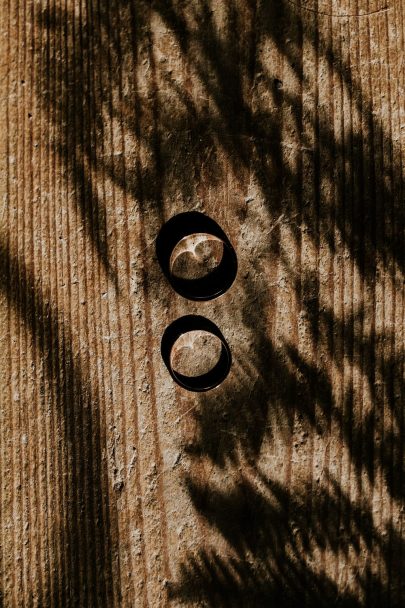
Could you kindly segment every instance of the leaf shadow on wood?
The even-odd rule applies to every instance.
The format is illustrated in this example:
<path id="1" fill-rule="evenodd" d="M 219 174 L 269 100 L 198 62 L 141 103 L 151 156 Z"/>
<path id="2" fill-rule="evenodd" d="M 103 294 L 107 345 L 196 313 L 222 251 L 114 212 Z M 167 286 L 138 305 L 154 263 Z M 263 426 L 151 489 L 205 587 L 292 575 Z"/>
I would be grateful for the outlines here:
<path id="1" fill-rule="evenodd" d="M 45 364 L 49 395 L 53 396 L 52 413 L 62 437 L 63 446 L 57 458 L 57 467 L 67 475 L 55 480 L 64 500 L 64 521 L 58 532 L 56 553 L 61 552 L 61 565 L 59 582 L 53 579 L 53 596 L 39 598 L 43 605 L 77 605 L 81 602 L 94 602 L 100 605 L 107 605 L 111 599 L 110 588 L 112 576 L 111 559 L 112 548 L 111 531 L 115 509 L 108 499 L 108 484 L 101 444 L 102 430 L 97 400 L 76 361 L 68 330 L 60 321 L 57 313 L 22 261 L 11 254 L 6 243 L 0 242 L 0 262 L 2 274 L 1 288 L 8 298 L 15 311 L 31 333 L 35 347 Z"/>
<path id="2" fill-rule="evenodd" d="M 114 256 L 109 245 L 115 234 L 109 234 L 109 194 L 96 189 L 98 175 L 111 182 L 113 191 L 137 202 L 147 237 L 155 235 L 164 219 L 164 199 L 191 201 L 204 195 L 204 183 L 219 184 L 225 175 L 219 159 L 224 156 L 234 175 L 251 173 L 267 206 L 269 222 L 284 216 L 289 224 L 295 247 L 300 247 L 303 226 L 316 247 L 323 240 L 333 255 L 342 241 L 365 284 L 374 285 L 378 259 L 398 270 L 394 279 L 404 270 L 402 180 L 391 137 L 383 130 L 352 69 L 330 41 L 323 38 L 313 18 L 303 16 L 287 2 L 223 1 L 227 26 L 220 33 L 213 18 L 213 6 L 206 0 L 190 3 L 157 0 L 153 2 L 89 2 L 79 19 L 63 9 L 41 10 L 37 21 L 48 33 L 37 94 L 52 120 L 66 126 L 54 147 L 65 161 L 78 212 L 111 281 L 118 287 Z M 322 332 L 329 337 L 328 357 L 340 371 L 346 360 L 364 362 L 373 407 L 360 426 L 352 425 L 353 393 L 347 389 L 343 408 L 335 402 L 330 372 L 310 363 L 288 342 L 280 349 L 268 336 L 263 310 L 270 304 L 265 280 L 247 281 L 241 286 L 242 320 L 253 340 L 240 366 L 253 371 L 254 380 L 202 399 L 196 419 L 199 434 L 188 450 L 197 460 L 207 458 L 218 468 L 238 467 L 240 452 L 254 468 L 263 445 L 277 426 L 290 434 L 296 415 L 315 433 L 328 436 L 331 424 L 338 426 L 359 479 L 364 471 L 373 484 L 376 469 L 381 470 L 391 498 L 404 501 L 403 429 L 403 384 L 397 380 L 404 354 L 376 355 L 377 346 L 386 339 L 394 343 L 395 336 L 371 331 L 367 337 L 356 335 L 368 312 L 361 311 L 340 319 L 319 301 L 319 277 L 291 267 L 283 260 L 316 344 Z M 272 600 L 280 606 L 298 606 L 302 592 L 311 606 L 324 606 L 338 599 L 342 606 L 361 605 L 349 592 L 341 597 L 333 579 L 317 575 L 300 555 L 290 513 L 298 512 L 301 550 L 308 549 L 308 539 L 331 552 L 358 550 L 358 539 L 380 546 L 399 596 L 405 597 L 392 560 L 404 551 L 395 529 L 387 531 L 389 542 L 381 539 L 365 506 L 352 503 L 332 480 L 330 494 L 315 491 L 311 507 L 301 487 L 299 497 L 266 479 L 270 499 L 258 496 L 257 488 L 242 479 L 240 487 L 228 494 L 202 487 L 191 477 L 186 480 L 193 503 L 202 516 L 226 539 L 237 555 L 227 561 L 204 549 L 184 563 L 181 580 L 170 588 L 177 601 L 188 601 L 198 590 L 207 592 L 200 599 L 210 606 L 262 605 Z M 286 162 L 283 146 L 283 113 L 289 108 L 293 128 L 302 133 L 305 115 L 302 97 L 284 86 L 277 66 L 271 76 L 257 55 L 257 46 L 270 39 L 299 83 L 305 81 L 302 52 L 303 35 L 327 64 L 327 69 L 340 75 L 339 85 L 364 127 L 337 142 L 333 126 L 321 112 L 312 126 L 319 142 L 316 149 L 301 137 L 300 147 L 310 155 L 313 172 L 307 177 L 302 155 L 296 150 L 294 169 Z M 167 71 L 164 77 L 164 93 L 158 81 L 151 17 L 159 17 L 176 41 L 184 61 L 194 72 L 209 103 L 197 105 L 194 96 Z M 360 582 L 370 602 L 382 601 L 390 606 L 390 592 L 370 569 Z M 385 406 L 397 424 L 375 448 L 376 425 Z M 389 176 L 383 174 L 384 160 L 373 155 L 373 142 L 383 146 L 391 160 Z M 268 244 L 271 256 L 282 259 L 278 228 Z M 386 407 L 375 393 L 376 369 L 389 397 Z M 343 524 L 349 540 L 333 535 L 328 514 Z M 323 198 L 324 181 L 335 184 L 333 210 Z M 251 100 L 255 88 L 268 96 L 272 110 Z M 315 201 L 305 201 L 302 186 L 311 180 Z M 312 512 L 311 528 L 305 533 L 302 513 Z M 381 227 L 389 217 L 396 221 L 388 236 Z M 255 569 L 246 563 L 246 551 L 254 552 Z M 45 77 L 55 84 L 45 92 L 40 88 Z M 118 155 L 110 142 L 121 136 Z M 161 285 L 149 285 L 150 295 L 158 291 Z M 251 315 L 251 301 L 255 301 L 258 314 Z M 136 142 L 124 147 L 125 135 Z M 73 568 L 66 576 L 77 576 Z"/>

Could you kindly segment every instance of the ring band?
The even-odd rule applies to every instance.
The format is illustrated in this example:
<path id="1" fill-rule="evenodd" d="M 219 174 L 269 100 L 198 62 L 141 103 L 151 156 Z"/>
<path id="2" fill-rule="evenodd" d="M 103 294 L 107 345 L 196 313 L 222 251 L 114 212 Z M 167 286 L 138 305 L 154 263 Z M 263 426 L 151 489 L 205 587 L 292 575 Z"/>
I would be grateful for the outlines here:
<path id="1" fill-rule="evenodd" d="M 173 217 L 164 224 L 156 240 L 156 247 L 157 257 L 164 274 L 175 291 L 188 299 L 198 301 L 211 300 L 225 293 L 235 280 L 237 272 L 237 256 L 228 238 L 218 224 L 211 218 L 199 212 L 184 212 Z M 223 243 L 223 254 L 219 265 L 204 277 L 191 279 L 175 276 L 172 272 L 172 255 L 176 246 L 186 237 L 201 234 Z"/>
<path id="2" fill-rule="evenodd" d="M 188 315 L 177 319 L 168 326 L 163 335 L 161 343 L 161 352 L 163 360 L 170 374 L 177 384 L 190 391 L 199 392 L 207 391 L 216 387 L 228 376 L 232 361 L 231 353 L 228 345 L 220 330 L 213 322 L 202 316 L 194 315 Z M 218 361 L 212 369 L 206 373 L 198 376 L 188 376 L 180 373 L 173 369 L 171 361 L 171 355 L 173 347 L 177 340 L 183 335 L 192 331 L 203 331 L 211 334 L 218 338 L 221 342 L 221 352 Z"/>

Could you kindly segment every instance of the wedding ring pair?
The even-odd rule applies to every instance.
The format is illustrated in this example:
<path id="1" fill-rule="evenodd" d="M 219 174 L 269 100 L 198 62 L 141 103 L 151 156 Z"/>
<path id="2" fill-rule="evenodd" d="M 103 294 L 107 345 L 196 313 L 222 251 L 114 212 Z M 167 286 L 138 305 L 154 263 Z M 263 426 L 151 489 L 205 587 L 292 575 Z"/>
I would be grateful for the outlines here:
<path id="1" fill-rule="evenodd" d="M 237 272 L 237 259 L 235 251 L 225 233 L 213 219 L 199 212 L 185 212 L 173 217 L 162 227 L 156 242 L 157 257 L 162 270 L 172 287 L 179 295 L 194 301 L 207 301 L 218 297 L 226 292 L 235 280 Z M 174 321 L 164 332 L 161 343 L 161 354 L 171 376 L 181 386 L 189 391 L 201 392 L 209 390 L 219 385 L 228 375 L 232 360 L 230 349 L 219 328 L 211 320 L 199 315 L 186 315 Z M 200 349 L 204 340 L 212 345 L 216 342 L 217 362 L 207 370 L 203 368 L 197 375 L 190 375 L 179 370 L 175 363 L 177 346 L 183 349 L 192 348 L 193 344 L 200 344 Z"/>

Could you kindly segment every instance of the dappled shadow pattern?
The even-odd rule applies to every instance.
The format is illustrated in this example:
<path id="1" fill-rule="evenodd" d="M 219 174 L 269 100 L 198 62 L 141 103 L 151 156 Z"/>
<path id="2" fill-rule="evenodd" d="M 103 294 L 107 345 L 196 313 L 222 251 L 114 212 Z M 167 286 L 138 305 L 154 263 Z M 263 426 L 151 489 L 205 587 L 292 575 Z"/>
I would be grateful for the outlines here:
<path id="1" fill-rule="evenodd" d="M 404 268 L 404 214 L 401 159 L 396 157 L 392 136 L 384 130 L 363 90 L 362 82 L 331 38 L 327 38 L 313 15 L 304 14 L 290 2 L 223 1 L 223 29 L 218 28 L 211 2 L 101 0 L 82 4 L 79 16 L 62 7 L 37 9 L 37 23 L 45 33 L 46 43 L 36 50 L 42 57 L 36 95 L 58 129 L 54 146 L 64 161 L 76 211 L 111 283 L 119 290 L 114 244 L 119 230 L 113 218 L 114 192 L 135 202 L 146 237 L 156 234 L 163 220 L 163 200 L 191 202 L 203 198 L 207 183 L 218 186 L 230 171 L 242 181 L 250 175 L 264 202 L 268 225 L 277 225 L 263 253 L 282 264 L 307 324 L 315 352 L 322 337 L 326 336 L 326 364 L 308 362 L 293 340 L 278 344 L 269 336 L 266 313 L 273 304 L 264 276 L 249 277 L 240 283 L 241 321 L 252 341 L 242 354 L 240 379 L 223 391 L 202 397 L 197 419 L 197 435 L 186 449 L 198 460 L 207 459 L 220 470 L 237 470 L 243 458 L 266 491 L 242 476 L 231 492 L 220 491 L 189 476 L 186 481 L 192 502 L 205 521 L 226 540 L 230 548 L 229 559 L 203 547 L 183 563 L 180 579 L 169 586 L 169 595 L 176 603 L 201 601 L 208 606 L 400 606 L 405 600 L 405 590 L 395 564 L 404 552 L 398 529 L 376 530 L 368 505 L 353 503 L 332 478 L 327 488 L 284 487 L 260 476 L 257 463 L 264 444 L 278 428 L 291 440 L 294 418 L 298 416 L 310 433 L 328 436 L 332 424 L 340 430 L 341 439 L 350 456 L 358 480 L 365 474 L 372 484 L 380 470 L 390 498 L 404 501 L 403 388 L 403 353 L 380 348 L 381 343 L 396 344 L 393 332 L 377 332 L 373 319 L 369 333 L 362 332 L 373 305 L 339 317 L 319 299 L 320 275 L 289 264 L 281 243 L 280 219 L 289 229 L 293 248 L 300 249 L 303 233 L 316 249 L 322 243 L 331 256 L 346 252 L 367 290 L 373 289 L 378 272 L 390 271 L 393 283 L 401 282 Z M 85 432 L 98 434 L 90 396 L 80 371 L 72 363 L 69 341 L 58 342 L 57 310 L 36 322 L 36 311 L 45 308 L 32 276 L 22 291 L 33 295 L 23 302 L 10 277 L 27 280 L 5 250 L 6 267 L 16 266 L 5 284 L 12 304 L 30 327 L 41 351 L 51 354 L 50 375 L 60 383 L 59 410 L 74 406 Z M 75 582 L 84 562 L 93 564 L 91 586 L 102 580 L 99 605 L 108 605 L 111 562 L 108 522 L 99 517 L 104 485 L 100 454 L 95 450 L 87 461 L 72 462 L 77 487 L 85 503 L 83 512 L 77 507 L 78 531 L 73 531 L 65 578 Z M 339 94 L 346 97 L 363 129 L 348 132 L 338 141 L 328 111 L 309 117 L 301 94 L 305 75 L 302 50 L 304 38 L 331 73 L 338 74 Z M 311 562 L 311 554 L 356 555 L 376 551 L 388 575 L 383 579 L 368 566 L 356 581 L 367 603 L 337 585 L 338 573 L 320 574 Z M 164 24 L 203 94 L 198 102 L 187 87 L 157 63 L 152 18 Z M 372 404 L 360 422 L 353 419 L 355 392 L 345 386 L 343 404 L 336 402 L 331 369 L 340 371 L 361 361 Z M 271 41 L 300 87 L 286 87 L 280 78 L 280 68 L 264 65 L 257 48 Z M 86 528 L 105 538 L 105 553 L 95 559 L 90 545 L 79 551 L 80 530 Z M 288 108 L 290 132 L 298 133 L 287 163 L 283 117 Z M 385 408 L 395 423 L 375 442 Z M 304 122 L 316 133 L 317 146 L 304 139 Z M 59 353 L 68 362 L 66 378 L 60 380 Z M 65 441 L 74 443 L 79 430 L 68 425 Z M 99 177 L 112 185 L 109 193 L 98 191 Z M 374 147 L 385 150 L 389 163 L 374 153 Z M 242 223 L 248 211 L 239 206 L 236 211 Z M 149 295 L 156 295 L 160 286 L 149 285 Z M 53 84 L 45 91 L 42 84 L 47 78 Z M 72 394 L 84 395 L 72 404 Z"/>
<path id="2" fill-rule="evenodd" d="M 322 492 L 314 500 L 307 488 L 297 488 L 293 496 L 279 484 L 267 480 L 257 472 L 265 491 L 259 491 L 254 482 L 241 476 L 234 490 L 227 493 L 187 481 L 191 497 L 197 510 L 204 515 L 210 525 L 219 531 L 228 542 L 232 550 L 232 556 L 228 561 L 217 555 L 214 549 L 191 556 L 181 570 L 181 584 L 173 584 L 170 589 L 171 597 L 192 600 L 204 599 L 209 606 L 273 606 L 290 607 L 307 606 L 326 607 L 332 605 L 351 607 L 362 606 L 361 602 L 349 591 L 341 593 L 331 577 L 317 575 L 307 564 L 318 557 L 313 550 L 320 549 L 334 554 L 352 551 L 357 558 L 363 549 L 371 552 L 377 545 L 384 561 L 389 559 L 390 548 L 385 540 L 374 530 L 371 514 L 367 515 L 359 505 L 355 504 L 332 482 L 330 493 Z M 365 589 L 370 583 L 371 573 L 366 570 L 360 576 L 359 584 Z M 389 591 L 378 589 L 380 601 L 384 603 L 389 599 Z M 403 548 L 403 539 L 395 537 L 397 548 Z M 380 586 L 377 579 L 373 584 Z"/>
<path id="3" fill-rule="evenodd" d="M 88 602 L 107 606 L 111 600 L 111 584 L 112 576 L 111 557 L 112 549 L 110 526 L 116 507 L 108 501 L 108 480 L 102 457 L 100 422 L 97 399 L 92 395 L 91 388 L 76 363 L 69 333 L 59 321 L 57 314 L 21 260 L 11 255 L 4 243 L 0 243 L 1 288 L 7 295 L 16 312 L 31 332 L 35 346 L 44 362 L 48 381 L 55 390 L 53 407 L 64 445 L 62 467 L 69 481 L 65 494 L 67 517 L 58 533 L 63 558 L 59 581 L 53 581 L 53 596 L 40 598 L 42 605 L 77 605 Z"/>

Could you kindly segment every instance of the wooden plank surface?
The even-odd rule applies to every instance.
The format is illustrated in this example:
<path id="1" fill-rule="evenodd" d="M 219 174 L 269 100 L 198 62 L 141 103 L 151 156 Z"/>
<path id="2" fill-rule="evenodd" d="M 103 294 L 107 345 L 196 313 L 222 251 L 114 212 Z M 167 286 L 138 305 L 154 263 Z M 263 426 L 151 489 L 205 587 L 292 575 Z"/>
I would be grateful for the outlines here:
<path id="1" fill-rule="evenodd" d="M 0 220 L 1 283 L 0 296 L 0 592 L 3 607 L 118 606 L 296 607 L 345 606 L 398 608 L 405 605 L 404 545 L 404 146 L 405 140 L 404 1 L 396 0 L 1 0 L 0 75 L 1 115 Z M 238 251 L 239 271 L 233 287 L 217 301 L 193 303 L 175 294 L 162 275 L 155 256 L 155 240 L 161 225 L 175 213 L 202 210 L 219 222 Z M 232 347 L 232 372 L 220 387 L 201 396 L 174 386 L 160 356 L 160 339 L 169 322 L 186 313 L 202 314 L 216 322 Z"/>

